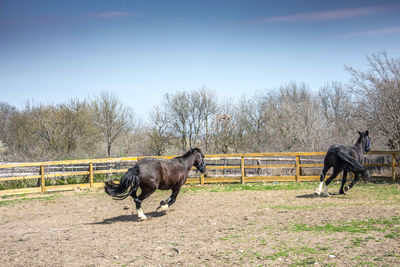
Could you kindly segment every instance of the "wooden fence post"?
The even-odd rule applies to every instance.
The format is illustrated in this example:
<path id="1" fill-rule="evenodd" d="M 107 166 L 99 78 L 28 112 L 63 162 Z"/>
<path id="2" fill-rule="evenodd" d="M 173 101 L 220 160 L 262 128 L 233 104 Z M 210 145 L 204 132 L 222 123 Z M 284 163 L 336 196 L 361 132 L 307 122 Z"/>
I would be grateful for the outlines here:
<path id="1" fill-rule="evenodd" d="M 296 155 L 296 174 L 295 181 L 298 182 L 300 181 L 301 170 L 300 167 L 300 156 L 298 155 Z"/>
<path id="2" fill-rule="evenodd" d="M 245 170 L 244 166 L 245 164 L 244 155 L 241 155 L 241 183 L 244 184 L 245 184 Z"/>
<path id="3" fill-rule="evenodd" d="M 396 160 L 394 152 L 392 155 L 392 178 L 394 184 L 395 182 L 396 176 L 395 173 Z"/>
<path id="4" fill-rule="evenodd" d="M 201 174 L 200 177 L 200 184 L 203 185 L 204 185 L 204 174 Z"/>
<path id="5" fill-rule="evenodd" d="M 40 167 L 41 183 L 41 193 L 44 194 L 45 192 L 45 172 L 44 165 L 41 165 Z"/>
<path id="6" fill-rule="evenodd" d="M 90 188 L 93 188 L 93 163 L 89 163 L 89 174 Z"/>

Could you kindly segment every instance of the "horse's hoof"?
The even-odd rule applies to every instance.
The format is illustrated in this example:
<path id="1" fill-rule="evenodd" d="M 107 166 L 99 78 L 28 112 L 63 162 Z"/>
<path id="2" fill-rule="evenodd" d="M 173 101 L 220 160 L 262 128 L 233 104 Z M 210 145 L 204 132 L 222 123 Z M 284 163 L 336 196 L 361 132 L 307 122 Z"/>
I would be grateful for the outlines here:
<path id="1" fill-rule="evenodd" d="M 158 212 L 164 212 L 168 211 L 168 204 L 164 205 L 160 205 L 156 210 Z"/>
<path id="2" fill-rule="evenodd" d="M 349 186 L 345 185 L 347 186 L 344 186 L 344 192 L 350 191 L 348 190 L 350 189 Z"/>
<path id="3" fill-rule="evenodd" d="M 329 197 L 329 193 L 325 192 L 327 193 L 321 193 L 321 195 L 319 196 L 324 197 Z"/>
<path id="4" fill-rule="evenodd" d="M 315 192 L 316 195 L 320 196 L 321 195 L 321 191 L 317 190 Z"/>

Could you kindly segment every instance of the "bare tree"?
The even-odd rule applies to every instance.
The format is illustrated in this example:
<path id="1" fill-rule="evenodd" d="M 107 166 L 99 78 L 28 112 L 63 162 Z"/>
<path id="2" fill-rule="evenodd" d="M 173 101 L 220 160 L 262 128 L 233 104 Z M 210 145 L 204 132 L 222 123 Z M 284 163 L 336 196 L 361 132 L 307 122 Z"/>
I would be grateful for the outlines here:
<path id="1" fill-rule="evenodd" d="M 188 93 L 184 91 L 174 94 L 168 93 L 164 95 L 164 103 L 163 103 L 165 110 L 170 118 L 169 128 L 174 135 L 179 136 L 180 143 L 180 147 L 181 151 L 186 151 L 188 146 L 188 139 L 191 132 L 188 128 L 192 127 L 192 123 L 189 120 L 191 110 Z"/>
<path id="2" fill-rule="evenodd" d="M 184 151 L 195 145 L 199 145 L 203 139 L 207 139 L 206 142 L 208 142 L 208 131 L 210 122 L 210 118 L 214 115 L 217 110 L 217 104 L 214 96 L 210 92 L 203 88 L 199 90 L 187 91 L 183 91 L 172 94 L 169 93 L 164 96 L 164 109 L 169 118 L 169 128 L 171 133 L 179 137 L 181 150 Z"/>
<path id="3" fill-rule="evenodd" d="M 237 107 L 235 112 L 238 124 L 240 124 L 238 130 L 241 130 L 239 134 L 240 142 L 242 147 L 252 151 L 259 151 L 264 150 L 269 138 L 269 130 L 270 132 L 268 112 L 270 111 L 269 98 L 267 94 L 259 93 L 250 98 L 243 96 Z"/>
<path id="4" fill-rule="evenodd" d="M 194 107 L 194 111 L 191 118 L 195 121 L 194 126 L 195 124 L 195 140 L 199 140 L 203 136 L 203 140 L 204 146 L 206 151 L 208 151 L 210 139 L 210 126 L 212 122 L 212 118 L 217 114 L 218 110 L 218 101 L 215 95 L 209 90 L 204 87 L 199 90 L 192 92 L 192 104 Z"/>
<path id="5" fill-rule="evenodd" d="M 152 111 L 150 115 L 151 123 L 151 127 L 149 135 L 150 135 L 150 138 L 148 146 L 151 152 L 156 155 L 163 155 L 170 143 L 169 124 L 169 117 L 166 112 L 165 112 L 157 105 Z"/>
<path id="6" fill-rule="evenodd" d="M 4 142 L 3 143 L 3 144 L 7 144 L 9 142 L 10 138 L 10 125 L 12 118 L 12 117 L 16 112 L 16 108 L 13 106 L 9 104 L 4 102 L 0 102 L 0 141 Z"/>
<path id="7" fill-rule="evenodd" d="M 7 149 L 6 148 L 6 147 L 0 139 L 0 161 L 4 160 L 3 159 L 3 156 L 5 153 Z"/>
<path id="8" fill-rule="evenodd" d="M 224 103 L 220 109 L 220 113 L 215 116 L 211 127 L 212 133 L 211 142 L 213 146 L 213 151 L 219 153 L 227 153 L 231 150 L 236 148 L 236 139 L 237 141 L 236 127 L 234 117 L 234 106 L 230 103 Z"/>
<path id="9" fill-rule="evenodd" d="M 318 100 L 313 95 L 307 85 L 303 84 L 299 85 L 293 82 L 285 86 L 281 87 L 280 92 L 274 95 L 272 103 L 274 103 L 273 108 L 270 114 L 272 122 L 271 126 L 274 130 L 274 135 L 280 144 L 280 149 L 290 150 L 314 149 L 319 145 L 315 141 L 320 131 L 322 123 Z"/>
<path id="10" fill-rule="evenodd" d="M 319 91 L 319 95 L 321 106 L 321 112 L 323 113 L 327 123 L 326 131 L 327 129 L 330 133 L 330 138 L 336 142 L 343 143 L 348 141 L 351 137 L 356 127 L 354 123 L 352 111 L 351 94 L 347 88 L 343 84 L 336 82 L 332 82 L 322 87 Z"/>
<path id="11" fill-rule="evenodd" d="M 387 146 L 392 149 L 400 149 L 400 62 L 400 58 L 393 59 L 389 59 L 386 52 L 382 52 L 366 57 L 370 68 L 366 71 L 358 71 L 351 67 L 346 67 L 352 76 L 351 82 L 352 86 L 351 89 L 354 95 L 354 101 L 356 116 L 361 119 L 385 137 Z"/>
<path id="12" fill-rule="evenodd" d="M 134 116 L 134 114 L 132 110 L 122 104 L 116 96 L 108 92 L 104 91 L 100 93 L 101 94 L 90 101 L 89 106 L 92 114 L 92 118 L 94 125 L 97 129 L 99 133 L 103 136 L 106 143 L 107 149 L 107 153 L 108 157 L 111 157 L 111 148 L 116 139 L 120 137 L 124 134 L 128 132 L 132 129 L 132 123 Z"/>

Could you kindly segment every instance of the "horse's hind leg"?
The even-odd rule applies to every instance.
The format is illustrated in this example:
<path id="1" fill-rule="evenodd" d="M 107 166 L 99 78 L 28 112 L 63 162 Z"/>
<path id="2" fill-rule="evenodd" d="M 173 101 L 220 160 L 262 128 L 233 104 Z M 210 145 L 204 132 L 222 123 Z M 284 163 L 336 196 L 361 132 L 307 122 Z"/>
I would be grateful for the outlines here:
<path id="1" fill-rule="evenodd" d="M 334 167 L 332 175 L 327 179 L 325 183 L 325 187 L 321 195 L 324 196 L 329 196 L 328 190 L 328 186 L 331 182 L 331 181 L 337 177 L 337 176 L 343 169 L 338 167 Z"/>
<path id="2" fill-rule="evenodd" d="M 341 182 L 341 186 L 339 192 L 339 194 L 345 194 L 345 191 L 348 191 L 346 190 L 347 188 L 347 185 L 345 190 L 344 188 L 345 184 L 347 180 L 347 171 L 346 169 L 343 173 L 343 177 Z"/>
<path id="3" fill-rule="evenodd" d="M 330 167 L 327 167 L 327 166 L 325 163 L 324 166 L 322 173 L 320 177 L 320 182 L 319 186 L 316 190 L 315 192 L 317 195 L 321 195 L 322 191 L 323 193 L 324 186 L 324 182 L 325 176 L 328 171 Z"/>
<path id="4" fill-rule="evenodd" d="M 147 218 L 144 213 L 141 207 L 141 205 L 142 201 L 152 194 L 156 189 L 151 189 L 150 191 L 146 191 L 148 190 L 142 188 L 142 191 L 138 198 L 136 195 L 136 192 L 132 193 L 132 196 L 136 205 L 136 208 L 139 220 L 144 220 Z"/>

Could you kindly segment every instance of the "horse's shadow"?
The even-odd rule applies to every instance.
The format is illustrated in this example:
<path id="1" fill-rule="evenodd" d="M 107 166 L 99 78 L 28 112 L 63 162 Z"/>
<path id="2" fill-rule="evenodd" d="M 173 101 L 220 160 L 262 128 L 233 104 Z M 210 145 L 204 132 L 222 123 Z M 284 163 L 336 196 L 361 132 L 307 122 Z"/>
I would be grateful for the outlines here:
<path id="1" fill-rule="evenodd" d="M 299 195 L 295 197 L 297 198 L 317 198 L 321 197 L 317 195 L 318 194 L 313 193 L 311 194 Z"/>
<path id="2" fill-rule="evenodd" d="M 89 223 L 86 224 L 93 225 L 102 225 L 111 224 L 119 222 L 141 222 L 136 214 L 133 214 L 129 215 L 121 215 L 110 218 L 106 218 L 101 221 L 97 222 Z M 155 212 L 151 212 L 144 214 L 148 217 L 147 218 L 145 221 L 149 220 L 153 218 L 161 217 L 167 214 L 164 212 L 159 212 L 153 211 Z"/>
<path id="3" fill-rule="evenodd" d="M 313 193 L 311 194 L 299 195 L 295 197 L 297 198 L 327 198 L 327 196 L 322 196 L 315 194 L 317 193 Z M 345 196 L 345 194 L 343 195 L 344 194 L 334 193 L 329 193 L 329 196 Z"/>

